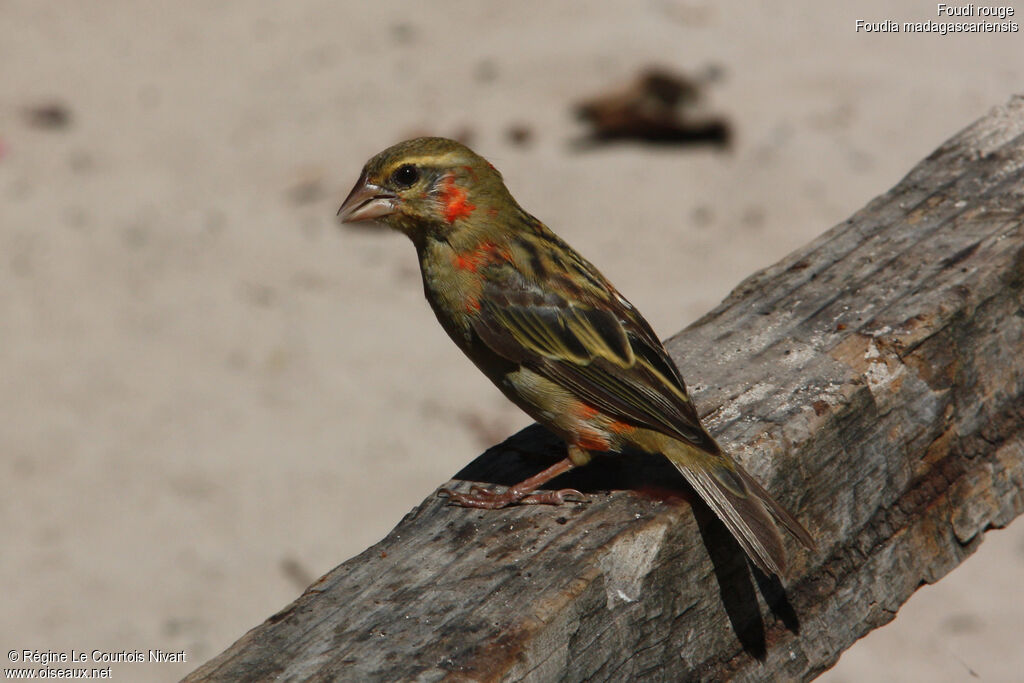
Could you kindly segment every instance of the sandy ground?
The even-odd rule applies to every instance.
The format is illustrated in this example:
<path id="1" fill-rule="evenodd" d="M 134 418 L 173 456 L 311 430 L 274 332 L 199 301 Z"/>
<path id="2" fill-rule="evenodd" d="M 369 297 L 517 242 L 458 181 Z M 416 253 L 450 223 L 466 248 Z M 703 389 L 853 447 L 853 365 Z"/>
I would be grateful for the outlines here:
<path id="1" fill-rule="evenodd" d="M 707 311 L 744 277 L 839 222 L 891 185 L 942 141 L 1024 86 L 1022 35 L 858 35 L 855 19 L 931 20 L 935 3 L 734 3 L 656 1 L 588 4 L 466 1 L 348 3 L 324 0 L 233 3 L 50 2 L 8 0 L 0 5 L 0 505 L 2 531 L 0 642 L 4 650 L 186 651 L 185 664 L 122 664 L 114 668 L 115 680 L 174 681 L 297 596 L 311 580 L 383 536 L 400 517 L 481 450 L 528 423 L 458 354 L 423 303 L 411 246 L 398 235 L 340 231 L 333 213 L 369 155 L 413 133 L 472 133 L 474 146 L 502 170 L 517 199 L 596 262 L 665 337 Z M 850 650 L 827 680 L 1012 680 L 1023 668 L 1024 522 L 990 534 L 978 554 L 938 585 L 921 590 L 889 625 Z M 580 154 L 568 145 L 580 132 L 568 114 L 571 102 L 622 81 L 649 62 L 694 70 L 720 68 L 707 108 L 730 118 L 738 135 L 730 152 L 621 145 Z M 54 103 L 71 113 L 64 127 L 33 126 L 25 110 Z M 531 145 L 514 146 L 506 135 L 513 124 L 533 130 Z"/>

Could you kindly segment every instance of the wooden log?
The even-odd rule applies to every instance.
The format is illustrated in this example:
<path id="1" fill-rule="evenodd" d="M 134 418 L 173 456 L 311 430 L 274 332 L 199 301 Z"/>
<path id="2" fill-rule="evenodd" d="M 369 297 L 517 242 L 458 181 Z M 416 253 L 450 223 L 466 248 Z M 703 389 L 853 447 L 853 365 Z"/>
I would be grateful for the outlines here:
<path id="1" fill-rule="evenodd" d="M 607 457 L 554 483 L 588 492 L 590 504 L 483 511 L 451 507 L 433 496 L 409 513 L 384 540 L 323 576 L 297 600 L 190 675 L 187 681 L 328 680 L 720 680 L 809 679 L 829 667 L 856 639 L 888 621 L 919 585 L 937 581 L 977 549 L 987 528 L 1004 526 L 1024 509 L 1024 99 L 1016 97 L 944 144 L 890 191 L 810 244 L 743 282 L 722 304 L 667 343 L 717 438 L 814 533 L 820 549 L 812 555 L 790 542 L 791 568 L 785 584 L 752 570 L 735 542 L 668 464 L 643 456 Z M 486 452 L 456 476 L 459 488 L 475 481 L 510 485 L 565 453 L 558 441 L 535 425 Z"/>

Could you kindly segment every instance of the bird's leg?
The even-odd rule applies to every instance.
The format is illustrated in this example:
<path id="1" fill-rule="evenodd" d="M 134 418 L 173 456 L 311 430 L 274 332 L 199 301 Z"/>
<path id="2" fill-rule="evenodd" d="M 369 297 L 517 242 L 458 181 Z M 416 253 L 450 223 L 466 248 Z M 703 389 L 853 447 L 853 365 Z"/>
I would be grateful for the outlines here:
<path id="1" fill-rule="evenodd" d="M 574 489 L 569 489 L 540 493 L 531 493 L 548 481 L 574 468 L 575 464 L 568 457 L 537 474 L 509 488 L 504 493 L 498 493 L 476 486 L 472 487 L 469 494 L 445 489 L 440 490 L 437 494 L 446 496 L 451 504 L 465 507 L 491 509 L 501 508 L 514 504 L 549 504 L 556 505 L 564 503 L 571 496 L 580 499 L 586 499 L 582 493 Z"/>

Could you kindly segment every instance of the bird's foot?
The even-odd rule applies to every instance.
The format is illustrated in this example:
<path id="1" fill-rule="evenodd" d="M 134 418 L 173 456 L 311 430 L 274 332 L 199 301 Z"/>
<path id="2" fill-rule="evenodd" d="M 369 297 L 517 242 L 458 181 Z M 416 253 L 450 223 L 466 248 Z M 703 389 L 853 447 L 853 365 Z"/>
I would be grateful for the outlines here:
<path id="1" fill-rule="evenodd" d="M 438 491 L 438 495 L 447 498 L 449 504 L 463 507 L 487 509 L 497 509 L 516 504 L 538 504 L 559 505 L 572 500 L 576 502 L 586 502 L 586 497 L 580 491 L 573 489 L 566 489 L 537 493 L 521 490 L 515 486 L 511 487 L 501 494 L 479 486 L 472 486 L 469 493 L 456 492 L 450 489 L 442 489 Z"/>
<path id="2" fill-rule="evenodd" d="M 566 502 L 572 502 L 583 503 L 587 502 L 586 496 L 581 492 L 575 489 L 561 489 L 561 490 L 530 494 L 520 500 L 518 504 L 535 504 L 560 505 Z"/>

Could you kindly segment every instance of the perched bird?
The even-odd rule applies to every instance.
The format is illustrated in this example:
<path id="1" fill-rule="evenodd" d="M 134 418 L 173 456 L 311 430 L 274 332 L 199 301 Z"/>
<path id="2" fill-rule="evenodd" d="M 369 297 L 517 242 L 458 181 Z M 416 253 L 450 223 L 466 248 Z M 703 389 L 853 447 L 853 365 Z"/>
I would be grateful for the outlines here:
<path id="1" fill-rule="evenodd" d="M 558 504 L 582 494 L 574 490 L 536 492 L 544 483 L 573 468 L 590 462 L 592 452 L 619 452 L 628 447 L 668 458 L 729 529 L 756 565 L 764 571 L 780 575 L 785 567 L 785 552 L 773 518 L 808 548 L 815 546 L 809 533 L 715 442 L 701 424 L 680 373 L 646 320 L 592 264 L 516 203 L 495 167 L 463 145 L 449 139 L 423 137 L 399 143 L 371 158 L 338 213 L 343 222 L 376 220 L 410 237 L 418 254 L 426 298 L 449 336 L 513 403 L 566 441 L 569 457 L 500 494 L 475 486 L 469 493 L 442 491 L 454 505 L 492 509 L 518 503 Z"/>

